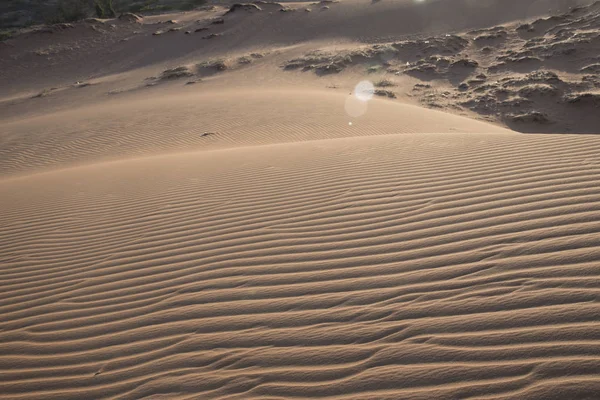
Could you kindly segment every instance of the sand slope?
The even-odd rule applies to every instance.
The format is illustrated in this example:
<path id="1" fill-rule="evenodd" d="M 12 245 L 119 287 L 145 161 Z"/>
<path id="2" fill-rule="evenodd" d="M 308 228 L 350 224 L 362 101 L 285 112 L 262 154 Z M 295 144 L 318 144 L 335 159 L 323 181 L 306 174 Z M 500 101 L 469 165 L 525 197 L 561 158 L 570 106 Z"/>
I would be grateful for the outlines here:
<path id="1" fill-rule="evenodd" d="M 9 175 L 37 172 L 46 168 L 54 169 L 84 163 L 92 163 L 104 160 L 153 155 L 171 152 L 216 149 L 274 143 L 284 143 L 354 136 L 365 136 L 421 132 L 510 132 L 493 125 L 423 108 L 376 99 L 364 104 L 348 93 L 291 89 L 285 90 L 230 90 L 218 93 L 208 92 L 181 93 L 145 98 L 135 97 L 117 101 L 9 122 L 3 125 L 4 133 L 0 139 L 0 172 Z"/>
<path id="2" fill-rule="evenodd" d="M 473 29 L 540 15 L 545 9 L 567 7 L 558 1 L 510 2 L 453 0 L 418 3 L 353 1 L 338 3 L 287 3 L 298 11 L 278 11 L 282 5 L 262 4 L 262 12 L 226 15 L 224 24 L 210 23 L 227 9 L 150 17 L 135 26 L 113 21 L 85 23 L 47 33 L 25 33 L 0 49 L 0 191 L 0 399 L 424 399 L 599 400 L 600 384 L 600 137 L 596 135 L 520 134 L 497 125 L 418 107 L 399 94 L 416 83 L 411 77 L 399 76 L 390 87 L 399 97 L 357 101 L 356 83 L 383 77 L 365 72 L 368 62 L 353 64 L 339 74 L 318 74 L 320 64 L 286 71 L 286 63 L 319 49 L 343 52 L 415 34 L 419 39 L 408 44 L 447 51 L 457 39 L 444 30 Z M 186 35 L 183 30 L 207 26 L 217 36 L 204 40 L 205 30 Z M 594 6 L 568 28 L 588 23 L 596 11 Z M 448 27 L 439 23 L 449 16 L 465 16 Z M 433 84 L 428 89 L 442 97 L 444 89 Z M 593 113 L 578 126 L 593 126 Z M 443 38 L 430 47 L 428 34 Z"/>
<path id="3" fill-rule="evenodd" d="M 591 136 L 519 136 L 511 134 L 408 134 L 251 147 L 112 163 L 9 180 L 2 183 L 2 328 L 0 338 L 3 398 L 123 398 L 237 398 L 335 397 L 408 399 L 455 398 L 593 398 L 600 387 L 598 280 L 600 141 Z"/>

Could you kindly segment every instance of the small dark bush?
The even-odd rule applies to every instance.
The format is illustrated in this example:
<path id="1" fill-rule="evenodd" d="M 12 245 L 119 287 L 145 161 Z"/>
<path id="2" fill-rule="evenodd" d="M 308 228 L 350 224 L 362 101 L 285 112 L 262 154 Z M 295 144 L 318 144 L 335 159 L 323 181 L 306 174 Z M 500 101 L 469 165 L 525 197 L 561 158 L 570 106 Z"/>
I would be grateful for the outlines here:
<path id="1" fill-rule="evenodd" d="M 0 31 L 0 42 L 10 39 L 12 36 L 12 32 L 8 31 Z"/>
<path id="2" fill-rule="evenodd" d="M 190 3 L 183 3 L 180 7 L 179 5 L 179 9 L 183 11 L 190 11 L 194 9 L 195 8 L 194 4 Z"/>
<path id="3" fill-rule="evenodd" d="M 89 14 L 89 6 L 87 2 L 82 0 L 60 0 L 58 3 L 56 14 L 47 22 L 56 23 L 73 22 L 87 18 Z"/>
<path id="4" fill-rule="evenodd" d="M 94 0 L 96 16 L 99 18 L 116 18 L 116 13 L 114 9 L 112 0 Z"/>
<path id="5" fill-rule="evenodd" d="M 187 0 L 187 1 L 183 3 L 178 7 L 180 10 L 187 11 L 195 9 L 195 8 L 205 4 L 207 0 Z"/>
<path id="6" fill-rule="evenodd" d="M 136 14 L 141 12 L 144 5 L 139 3 L 135 4 L 133 4 L 129 7 L 128 11 Z"/>

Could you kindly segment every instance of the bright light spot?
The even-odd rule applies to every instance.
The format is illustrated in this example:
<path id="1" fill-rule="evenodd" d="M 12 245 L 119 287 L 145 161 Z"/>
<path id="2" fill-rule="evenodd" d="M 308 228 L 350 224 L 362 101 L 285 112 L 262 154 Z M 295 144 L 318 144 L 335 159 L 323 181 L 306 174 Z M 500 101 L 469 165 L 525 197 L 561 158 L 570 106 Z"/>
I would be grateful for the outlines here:
<path id="1" fill-rule="evenodd" d="M 348 125 L 351 126 L 352 126 L 352 122 L 349 122 Z"/>
<path id="2" fill-rule="evenodd" d="M 354 96 L 358 99 L 364 102 L 369 101 L 373 97 L 375 89 L 373 84 L 369 81 L 366 80 L 359 82 L 356 86 L 354 90 Z"/>

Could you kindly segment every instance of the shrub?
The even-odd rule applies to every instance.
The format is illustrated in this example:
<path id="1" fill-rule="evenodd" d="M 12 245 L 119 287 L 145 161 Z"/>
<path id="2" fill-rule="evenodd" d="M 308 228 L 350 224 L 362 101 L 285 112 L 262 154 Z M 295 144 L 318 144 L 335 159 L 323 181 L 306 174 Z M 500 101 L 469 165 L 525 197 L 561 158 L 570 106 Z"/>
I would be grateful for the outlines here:
<path id="1" fill-rule="evenodd" d="M 12 32 L 10 31 L 0 31 L 0 42 L 4 41 L 11 38 L 12 36 Z"/>
<path id="2" fill-rule="evenodd" d="M 58 3 L 56 15 L 55 15 L 53 20 L 49 21 L 55 23 L 68 22 L 72 22 L 84 19 L 88 17 L 89 9 L 88 3 L 84 0 L 60 0 Z"/>
<path id="3" fill-rule="evenodd" d="M 194 9 L 195 8 L 194 4 L 190 3 L 183 3 L 183 4 L 179 6 L 179 9 L 183 11 L 190 11 Z"/>
<path id="4" fill-rule="evenodd" d="M 94 0 L 95 6 L 95 11 L 98 18 L 116 18 L 116 13 L 114 9 L 112 0 Z"/>
<path id="5" fill-rule="evenodd" d="M 128 9 L 129 12 L 134 13 L 136 14 L 141 12 L 144 5 L 139 3 L 135 3 L 137 4 L 132 4 Z"/>
<path id="6" fill-rule="evenodd" d="M 195 8 L 205 4 L 207 0 L 187 0 L 178 7 L 180 10 L 187 11 L 195 9 Z"/>
<path id="7" fill-rule="evenodd" d="M 396 86 L 396 84 L 392 81 L 388 79 L 382 79 L 374 83 L 374 86 L 377 87 L 389 87 Z"/>

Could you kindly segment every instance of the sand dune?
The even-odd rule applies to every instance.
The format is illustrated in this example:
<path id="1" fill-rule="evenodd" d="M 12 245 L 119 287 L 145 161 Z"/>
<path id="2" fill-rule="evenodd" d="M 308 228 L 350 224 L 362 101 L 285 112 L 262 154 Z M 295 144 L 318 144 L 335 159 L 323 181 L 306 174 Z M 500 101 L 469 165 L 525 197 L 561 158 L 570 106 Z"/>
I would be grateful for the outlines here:
<path id="1" fill-rule="evenodd" d="M 274 90 L 244 91 L 230 90 L 219 93 L 179 93 L 159 98 L 137 99 L 133 105 L 129 98 L 98 105 L 13 121 L 5 124 L 0 151 L 0 172 L 7 174 L 31 173 L 46 167 L 60 168 L 82 162 L 87 163 L 125 157 L 154 155 L 169 152 L 201 150 L 326 139 L 342 137 L 412 133 L 453 132 L 510 132 L 494 125 L 403 104 L 374 99 L 368 103 L 361 102 L 352 95 L 331 91 Z M 156 119 L 148 117 L 157 114 L 162 117 Z"/>
<path id="2" fill-rule="evenodd" d="M 598 274 L 599 141 L 595 137 L 452 134 L 404 134 L 266 145 L 116 162 L 11 179 L 1 184 L 3 204 L 2 343 L 3 395 L 7 398 L 142 398 L 160 393 L 169 398 L 253 398 L 348 396 L 355 398 L 540 398 L 594 398 L 599 385 L 597 284 Z"/>
<path id="3" fill-rule="evenodd" d="M 428 1 L 347 1 L 324 3 L 259 3 L 227 13 L 228 7 L 145 17 L 143 22 L 95 21 L 26 30 L 0 47 L 0 349 L 0 399 L 286 399 L 291 398 L 412 399 L 600 399 L 600 136 L 563 134 L 569 127 L 592 133 L 595 121 L 593 89 L 573 84 L 576 77 L 599 74 L 589 59 L 597 39 L 580 34 L 594 31 L 598 4 L 553 1 L 519 2 Z M 504 56 L 540 34 L 546 46 L 568 32 L 579 53 L 575 72 L 547 66 L 526 71 L 498 71 L 476 85 L 487 58 L 470 65 L 480 41 L 501 41 L 489 57 Z M 447 85 L 470 81 L 464 96 L 488 96 L 495 107 L 501 100 L 498 87 L 476 92 L 477 85 L 493 85 L 509 82 L 507 99 L 532 95 L 535 110 L 553 111 L 555 134 L 523 134 L 511 130 L 503 119 L 461 107 Z M 563 105 L 536 96 L 560 91 L 576 112 L 562 113 Z M 532 118 L 518 123 L 528 132 L 541 131 L 532 110 L 522 108 Z M 437 60 L 431 69 L 416 58 L 433 56 Z M 427 102 L 442 104 L 437 111 L 423 107 Z M 571 13 L 567 20 L 557 21 L 556 13 Z M 498 23 L 513 28 L 505 37 Z"/>

